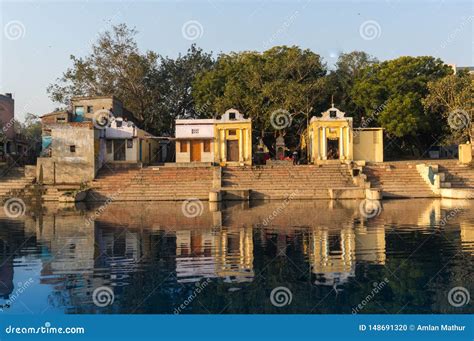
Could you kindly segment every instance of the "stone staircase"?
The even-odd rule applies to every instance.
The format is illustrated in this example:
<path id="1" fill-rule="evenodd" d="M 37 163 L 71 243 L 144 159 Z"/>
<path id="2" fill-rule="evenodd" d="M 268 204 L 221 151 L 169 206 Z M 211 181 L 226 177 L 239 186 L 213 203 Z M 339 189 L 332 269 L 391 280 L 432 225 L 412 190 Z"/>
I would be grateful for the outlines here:
<path id="1" fill-rule="evenodd" d="M 96 178 L 91 184 L 92 189 L 89 191 L 88 200 L 93 201 L 103 201 L 109 198 L 115 201 L 143 201 L 166 200 L 184 200 L 192 198 L 203 200 L 209 200 L 209 193 L 212 189 L 213 183 L 213 167 L 193 167 L 151 166 L 142 168 L 110 165 L 106 165 L 100 171 Z"/>
<path id="2" fill-rule="evenodd" d="M 17 167 L 7 170 L 3 170 L 0 174 L 0 201 L 4 202 L 3 201 L 9 198 L 16 197 L 20 198 L 31 195 L 33 189 L 32 189 L 35 178 L 32 176 L 25 176 L 24 168 Z"/>
<path id="3" fill-rule="evenodd" d="M 389 162 L 391 163 L 369 164 L 363 168 L 363 173 L 367 175 L 367 179 L 371 184 L 371 188 L 377 188 L 382 190 L 384 198 L 426 198 L 437 197 L 437 196 L 419 174 L 416 168 L 417 162 Z"/>
<path id="4" fill-rule="evenodd" d="M 250 199 L 275 199 L 280 200 L 290 197 L 294 199 L 328 199 L 333 197 L 330 192 L 335 189 L 341 189 L 348 196 L 354 196 L 357 190 L 357 196 L 363 195 L 363 189 L 359 188 L 354 182 L 348 165 L 337 163 L 337 164 L 293 166 L 228 167 L 224 167 L 222 173 L 222 191 L 227 191 L 250 190 Z"/>
<path id="5" fill-rule="evenodd" d="M 461 165 L 456 162 L 447 162 L 441 163 L 439 163 L 438 171 L 445 174 L 444 183 L 448 183 L 450 188 L 467 188 L 474 189 L 474 169 L 473 165 Z"/>

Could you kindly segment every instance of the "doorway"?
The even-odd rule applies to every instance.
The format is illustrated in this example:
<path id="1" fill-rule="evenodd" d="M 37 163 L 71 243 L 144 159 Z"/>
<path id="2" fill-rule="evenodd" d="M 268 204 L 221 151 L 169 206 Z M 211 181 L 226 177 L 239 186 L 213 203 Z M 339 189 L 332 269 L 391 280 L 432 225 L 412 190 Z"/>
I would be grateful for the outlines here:
<path id="1" fill-rule="evenodd" d="M 227 161 L 234 162 L 238 162 L 239 160 L 239 145 L 238 140 L 228 140 L 227 143 Z"/>
<path id="2" fill-rule="evenodd" d="M 125 146 L 126 140 L 113 140 L 114 160 L 115 161 L 125 161 L 126 159 L 126 153 Z"/>
<path id="3" fill-rule="evenodd" d="M 191 162 L 200 162 L 201 160 L 201 141 L 199 141 L 191 140 L 191 154 L 190 156 Z"/>
<path id="4" fill-rule="evenodd" d="M 327 159 L 330 160 L 335 160 L 339 159 L 339 138 L 334 138 L 336 139 L 327 139 Z"/>

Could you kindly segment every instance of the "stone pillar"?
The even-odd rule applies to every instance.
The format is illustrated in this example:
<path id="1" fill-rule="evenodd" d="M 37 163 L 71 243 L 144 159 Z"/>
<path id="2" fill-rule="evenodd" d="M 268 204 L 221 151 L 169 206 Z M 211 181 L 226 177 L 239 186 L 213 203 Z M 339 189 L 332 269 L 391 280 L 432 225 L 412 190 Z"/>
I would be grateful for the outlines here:
<path id="1" fill-rule="evenodd" d="M 219 161 L 222 162 L 226 162 L 226 146 L 225 129 L 221 129 L 220 132 L 220 144 L 219 148 L 221 149 L 221 157 Z"/>
<path id="2" fill-rule="evenodd" d="M 323 160 L 327 160 L 327 146 L 326 131 L 326 127 L 322 127 L 322 156 Z"/>
<path id="3" fill-rule="evenodd" d="M 251 156 L 250 156 L 252 152 L 252 142 L 251 131 L 250 129 L 246 129 L 246 138 L 245 145 L 246 147 L 245 160 L 250 160 L 251 162 Z"/>
<path id="4" fill-rule="evenodd" d="M 314 135 L 313 138 L 313 155 L 316 155 L 316 159 L 319 160 L 321 159 L 320 146 L 320 129 L 318 126 L 317 128 L 314 132 L 315 136 L 316 136 L 314 141 Z"/>
<path id="5" fill-rule="evenodd" d="M 345 159 L 344 146 L 344 128 L 342 127 L 340 127 L 339 142 L 339 150 L 340 148 L 339 154 L 339 158 L 340 160 L 344 160 Z"/>
<path id="6" fill-rule="evenodd" d="M 351 149 L 350 146 L 350 127 L 348 126 L 345 128 L 346 132 L 346 159 L 352 158 L 352 156 L 350 154 Z"/>
<path id="7" fill-rule="evenodd" d="M 214 152 L 215 154 L 214 159 L 216 162 L 220 162 L 221 158 L 221 154 L 220 135 L 220 130 L 217 130 L 216 133 L 215 140 L 213 148 L 214 148 Z"/>
<path id="8" fill-rule="evenodd" d="M 239 162 L 243 162 L 243 133 L 243 129 L 239 129 Z"/>

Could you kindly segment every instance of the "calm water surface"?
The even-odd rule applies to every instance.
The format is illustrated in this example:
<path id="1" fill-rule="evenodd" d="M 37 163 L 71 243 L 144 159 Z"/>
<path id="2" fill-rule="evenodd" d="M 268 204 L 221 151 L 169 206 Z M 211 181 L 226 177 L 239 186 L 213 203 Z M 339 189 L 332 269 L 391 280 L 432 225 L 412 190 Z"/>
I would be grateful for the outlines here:
<path id="1" fill-rule="evenodd" d="M 369 218 L 363 215 L 358 201 L 314 201 L 229 203 L 217 206 L 204 202 L 191 209 L 183 210 L 183 203 L 113 203 L 102 207 L 64 206 L 28 207 L 24 216 L 10 219 L 0 209 L 0 302 L 1 314 L 82 313 L 292 313 L 474 313 L 473 300 L 461 307 L 455 307 L 448 302 L 448 292 L 455 287 L 464 287 L 474 296 L 474 201 L 395 200 L 383 202 L 379 214 Z M 103 287 L 110 288 L 114 298 L 113 303 L 100 308 L 93 300 L 94 290 Z M 271 299 L 273 289 L 285 287 L 280 298 L 287 304 L 279 308 Z"/>

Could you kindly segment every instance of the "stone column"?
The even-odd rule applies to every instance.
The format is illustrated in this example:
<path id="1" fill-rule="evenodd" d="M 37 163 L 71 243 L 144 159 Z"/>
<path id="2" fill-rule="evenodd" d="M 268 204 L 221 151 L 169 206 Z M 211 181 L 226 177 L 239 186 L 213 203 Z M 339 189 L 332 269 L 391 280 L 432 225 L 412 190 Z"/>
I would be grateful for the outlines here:
<path id="1" fill-rule="evenodd" d="M 243 140 L 243 129 L 239 129 L 239 162 L 243 162 L 243 145 L 244 147 Z"/>
<path id="2" fill-rule="evenodd" d="M 345 128 L 346 132 L 346 159 L 349 159 L 351 157 L 350 152 L 350 127 L 348 126 Z"/>
<path id="3" fill-rule="evenodd" d="M 322 156 L 323 160 L 327 160 L 327 148 L 326 143 L 327 145 L 326 132 L 326 127 L 322 127 Z"/>
<path id="4" fill-rule="evenodd" d="M 220 144 L 219 148 L 221 149 L 221 157 L 219 161 L 222 162 L 226 162 L 226 146 L 225 129 L 221 129 L 220 132 Z"/>
<path id="5" fill-rule="evenodd" d="M 316 136 L 316 146 L 314 146 L 315 150 L 316 158 L 319 160 L 321 160 L 321 154 L 320 141 L 319 141 L 321 138 L 321 129 L 319 126 L 318 129 L 315 130 Z"/>
<path id="6" fill-rule="evenodd" d="M 251 161 L 251 156 L 253 146 L 252 145 L 251 129 L 246 129 L 246 143 L 245 141 L 246 148 L 245 159 Z"/>
<path id="7" fill-rule="evenodd" d="M 345 155 L 344 150 L 344 128 L 342 127 L 340 127 L 339 142 L 339 150 L 340 148 L 339 155 L 339 159 L 342 160 L 343 160 Z"/>

